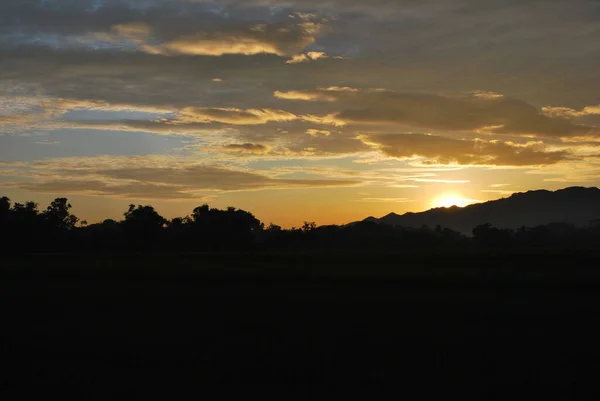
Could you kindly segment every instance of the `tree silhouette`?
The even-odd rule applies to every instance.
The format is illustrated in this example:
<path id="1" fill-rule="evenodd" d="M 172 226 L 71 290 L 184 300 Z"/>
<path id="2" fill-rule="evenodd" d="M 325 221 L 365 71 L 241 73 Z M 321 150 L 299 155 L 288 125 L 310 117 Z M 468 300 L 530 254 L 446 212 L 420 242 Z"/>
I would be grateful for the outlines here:
<path id="1" fill-rule="evenodd" d="M 310 222 L 306 221 L 303 223 L 302 230 L 302 231 L 307 232 L 313 231 L 317 226 L 315 222 Z"/>
<path id="2" fill-rule="evenodd" d="M 480 246 L 496 248 L 501 247 L 505 247 L 509 245 L 512 239 L 512 230 L 502 229 L 494 227 L 489 223 L 485 223 L 476 226 L 472 231 L 474 241 Z"/>
<path id="3" fill-rule="evenodd" d="M 15 219 L 20 222 L 34 222 L 37 217 L 39 212 L 38 209 L 38 204 L 31 201 L 29 201 L 24 204 L 19 203 L 15 203 L 12 208 L 12 214 Z"/>
<path id="4" fill-rule="evenodd" d="M 158 245 L 167 222 L 167 220 L 157 213 L 153 207 L 148 205 L 144 206 L 140 205 L 136 206 L 131 203 L 127 212 L 124 213 L 125 220 L 122 224 L 129 244 L 137 248 L 147 248 Z"/>
<path id="5" fill-rule="evenodd" d="M 38 218 L 39 214 L 38 209 L 38 204 L 32 201 L 24 203 L 26 204 L 16 203 L 11 208 L 10 218 L 12 226 L 18 231 L 22 230 L 27 231 L 34 229 L 38 222 Z"/>
<path id="6" fill-rule="evenodd" d="M 7 197 L 1 197 L 0 200 L 0 228 L 4 231 L 5 231 L 9 224 L 9 219 L 11 211 L 11 203 L 9 198 Z"/>
<path id="7" fill-rule="evenodd" d="M 48 207 L 45 212 L 42 213 L 42 218 L 54 228 L 63 229 L 73 229 L 76 225 L 79 219 L 68 211 L 73 208 L 66 198 L 56 198 Z"/>
<path id="8" fill-rule="evenodd" d="M 4 196 L 0 198 L 0 217 L 6 217 L 8 214 L 10 210 L 11 203 L 9 198 L 5 196 Z"/>
<path id="9" fill-rule="evenodd" d="M 192 217 L 194 222 L 199 222 L 206 216 L 208 216 L 210 209 L 208 204 L 203 204 L 202 206 L 198 207 L 197 207 L 193 210 Z"/>
<path id="10" fill-rule="evenodd" d="M 36 202 L 12 203 L 8 197 L 0 197 L 0 226 L 3 238 L 0 244 L 9 251 L 25 249 L 31 252 L 43 251 L 48 252 L 74 250 L 78 249 L 104 251 L 159 250 L 188 251 L 236 251 L 282 249 L 293 251 L 300 250 L 351 250 L 396 251 L 400 250 L 465 249 L 472 247 L 489 248 L 551 248 L 590 249 L 600 247 L 600 225 L 596 220 L 583 227 L 562 223 L 554 223 L 532 227 L 523 227 L 515 231 L 494 227 L 488 223 L 477 225 L 472 231 L 472 238 L 440 225 L 435 225 L 433 229 L 426 225 L 416 228 L 396 226 L 367 221 L 341 226 L 318 226 L 313 222 L 305 221 L 301 228 L 285 229 L 272 223 L 267 227 L 251 213 L 234 207 L 228 207 L 224 210 L 210 208 L 207 204 L 194 208 L 190 216 L 165 219 L 152 206 L 130 205 L 121 221 L 106 219 L 102 223 L 77 225 L 78 218 L 70 213 L 71 205 L 66 198 L 57 198 L 40 214 Z"/>
<path id="11" fill-rule="evenodd" d="M 272 232 L 280 232 L 282 229 L 282 227 L 278 225 L 276 225 L 272 223 L 270 223 L 266 230 Z"/>

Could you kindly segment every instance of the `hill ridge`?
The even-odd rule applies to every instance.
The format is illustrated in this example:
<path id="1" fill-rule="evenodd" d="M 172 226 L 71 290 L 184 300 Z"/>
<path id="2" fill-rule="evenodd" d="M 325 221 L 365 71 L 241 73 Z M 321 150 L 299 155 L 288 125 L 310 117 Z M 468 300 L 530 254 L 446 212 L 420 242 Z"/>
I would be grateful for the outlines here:
<path id="1" fill-rule="evenodd" d="M 600 189 L 596 187 L 572 186 L 553 191 L 542 189 L 531 190 L 513 193 L 510 196 L 462 207 L 455 206 L 434 208 L 420 212 L 409 212 L 402 214 L 392 212 L 378 219 L 372 217 L 362 220 L 383 224 L 416 228 L 424 225 L 433 226 L 439 225 L 463 232 L 470 232 L 472 228 L 479 224 L 489 223 L 501 228 L 510 228 L 514 229 L 524 226 L 528 227 L 558 222 L 582 226 L 600 218 Z"/>

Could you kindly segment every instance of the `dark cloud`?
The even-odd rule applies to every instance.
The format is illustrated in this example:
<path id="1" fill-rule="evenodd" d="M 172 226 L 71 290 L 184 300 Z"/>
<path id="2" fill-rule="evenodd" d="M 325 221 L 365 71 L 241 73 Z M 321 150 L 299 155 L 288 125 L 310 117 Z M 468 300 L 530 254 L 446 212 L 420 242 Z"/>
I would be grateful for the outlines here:
<path id="1" fill-rule="evenodd" d="M 146 7 L 132 7 L 128 2 L 98 3 L 64 1 L 59 3 L 49 2 L 24 2 L 0 5 L 0 37 L 5 39 L 0 46 L 11 48 L 29 44 L 36 44 L 57 49 L 80 48 L 112 48 L 128 51 L 137 51 L 166 55 L 189 54 L 195 55 L 252 54 L 266 53 L 289 56 L 301 51 L 313 43 L 323 30 L 325 21 L 311 14 L 253 14 L 218 13 L 199 4 L 192 4 L 160 2 L 152 6 L 148 2 Z"/>
<path id="2" fill-rule="evenodd" d="M 562 137 L 592 135 L 596 128 L 576 124 L 565 118 L 556 117 L 552 118 L 535 107 L 520 100 L 509 98 L 491 93 L 480 93 L 464 97 L 456 97 L 427 94 L 402 93 L 384 90 L 363 90 L 359 91 L 322 89 L 315 91 L 300 91 L 289 93 L 275 93 L 276 96 L 284 99 L 293 95 L 300 100 L 303 95 L 306 100 L 319 99 L 325 96 L 338 102 L 340 111 L 333 114 L 328 118 L 334 123 L 345 124 L 349 123 L 360 124 L 400 124 L 404 126 L 454 131 L 484 131 L 496 134 L 525 135 L 533 135 L 545 137 Z"/>
<path id="3" fill-rule="evenodd" d="M 245 143 L 243 144 L 229 144 L 224 146 L 224 149 L 234 151 L 238 151 L 256 153 L 263 153 L 270 149 L 266 146 L 261 144 Z"/>
<path id="4" fill-rule="evenodd" d="M 0 46 L 0 77 L 39 85 L 52 96 L 137 101 L 165 102 L 187 106 L 238 107 L 275 107 L 266 100 L 268 88 L 282 90 L 331 85 L 345 85 L 425 92 L 438 91 L 493 90 L 532 102 L 537 106 L 553 104 L 576 108 L 600 103 L 597 49 L 598 25 L 593 16 L 598 16 L 598 3 L 593 1 L 460 1 L 377 1 L 373 4 L 349 0 L 317 1 L 236 1 L 226 2 L 144 1 L 66 1 L 57 2 L 4 1 L 0 6 L 0 24 L 6 35 Z M 277 33 L 281 29 L 291 28 L 291 47 L 305 43 L 300 28 L 294 28 L 301 20 L 287 17 L 295 11 L 311 9 L 321 16 L 335 15 L 326 25 L 332 28 L 310 45 L 315 50 L 349 57 L 345 60 L 330 59 L 287 66 L 281 57 L 248 56 L 236 57 L 151 57 L 147 54 L 116 51 L 82 40 L 68 42 L 78 44 L 78 49 L 53 45 L 53 40 L 41 41 L 39 32 L 52 32 L 56 36 L 83 36 L 99 32 L 114 34 L 113 26 L 141 23 L 151 26 L 158 45 L 200 32 L 227 37 L 228 32 L 262 34 L 255 27 L 265 25 Z M 242 89 L 210 94 L 212 104 L 202 101 L 208 95 L 206 81 L 217 76 Z M 252 105 L 245 103 L 249 98 L 266 104 Z M 38 39 L 23 44 L 21 36 Z M 281 49 L 289 47 L 283 39 Z"/>
<path id="5" fill-rule="evenodd" d="M 568 151 L 548 151 L 544 144 L 537 142 L 520 145 L 509 142 L 455 139 L 444 137 L 422 134 L 371 134 L 362 136 L 363 141 L 375 147 L 388 156 L 400 158 L 423 157 L 430 159 L 429 163 L 445 164 L 456 163 L 464 165 L 526 166 L 533 165 L 551 165 L 571 158 Z"/>

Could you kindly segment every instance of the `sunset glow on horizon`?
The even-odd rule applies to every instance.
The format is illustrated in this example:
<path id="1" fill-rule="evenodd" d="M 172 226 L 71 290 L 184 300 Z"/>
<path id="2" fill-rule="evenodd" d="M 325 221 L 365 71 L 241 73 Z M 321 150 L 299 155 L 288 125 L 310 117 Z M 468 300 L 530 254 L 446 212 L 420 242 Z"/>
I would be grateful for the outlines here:
<path id="1" fill-rule="evenodd" d="M 34 201 L 45 207 L 54 197 L 69 197 L 74 213 L 88 222 L 121 218 L 130 203 L 152 205 L 165 217 L 184 216 L 203 203 L 220 208 L 231 206 L 250 211 L 263 221 L 290 227 L 314 220 L 317 224 L 343 224 L 370 216 L 422 211 L 434 207 L 464 206 L 534 189 L 554 190 L 570 186 L 600 186 L 600 54 L 598 50 L 598 5 L 587 0 L 530 2 L 480 0 L 426 1 L 284 0 L 153 0 L 138 2 L 119 0 L 66 0 L 62 1 L 4 1 L 0 6 L 0 194 L 16 202 Z"/>
<path id="2" fill-rule="evenodd" d="M 476 203 L 480 203 L 480 201 L 469 199 L 464 198 L 457 194 L 446 193 L 433 200 L 432 204 L 431 204 L 433 208 L 443 207 L 447 208 L 455 206 L 462 207 L 468 206 L 468 205 Z"/>

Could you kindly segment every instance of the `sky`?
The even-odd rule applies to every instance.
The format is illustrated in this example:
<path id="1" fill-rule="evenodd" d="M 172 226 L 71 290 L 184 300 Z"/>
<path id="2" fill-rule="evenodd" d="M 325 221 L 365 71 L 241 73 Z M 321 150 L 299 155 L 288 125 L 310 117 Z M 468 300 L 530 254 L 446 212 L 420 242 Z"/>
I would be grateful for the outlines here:
<path id="1" fill-rule="evenodd" d="M 184 216 L 203 203 L 220 208 L 232 206 L 250 211 L 263 221 L 290 227 L 314 220 L 318 225 L 346 223 L 364 218 L 495 199 L 528 190 L 600 185 L 600 3 L 596 0 L 370 0 L 9 0 L 0 2 L 0 193 L 18 202 L 35 199 L 43 207 L 56 197 L 69 197 L 75 214 L 89 222 L 121 217 L 129 204 L 151 204 L 165 217 Z"/>

